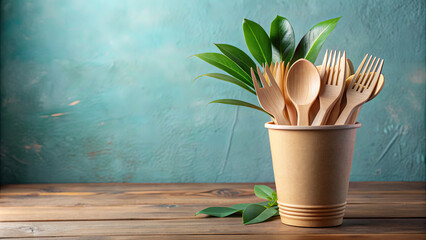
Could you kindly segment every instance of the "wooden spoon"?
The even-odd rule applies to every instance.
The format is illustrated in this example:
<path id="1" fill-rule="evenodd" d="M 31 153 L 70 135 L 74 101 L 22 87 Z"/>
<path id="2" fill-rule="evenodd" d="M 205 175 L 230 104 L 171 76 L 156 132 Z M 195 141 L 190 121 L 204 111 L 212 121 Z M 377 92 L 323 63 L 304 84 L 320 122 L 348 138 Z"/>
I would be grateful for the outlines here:
<path id="1" fill-rule="evenodd" d="M 320 88 L 321 82 L 319 74 L 315 66 L 309 61 L 305 59 L 299 59 L 293 64 L 288 73 L 287 78 L 286 87 L 287 93 L 290 99 L 296 108 L 298 116 L 297 123 L 298 126 L 309 126 L 309 110 L 311 106 L 318 96 Z"/>

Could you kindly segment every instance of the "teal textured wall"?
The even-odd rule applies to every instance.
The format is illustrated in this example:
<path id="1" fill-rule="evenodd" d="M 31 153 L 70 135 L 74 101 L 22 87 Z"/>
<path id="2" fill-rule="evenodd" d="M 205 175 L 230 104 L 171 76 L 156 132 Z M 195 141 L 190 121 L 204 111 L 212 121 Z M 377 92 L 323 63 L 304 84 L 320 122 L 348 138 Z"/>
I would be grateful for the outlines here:
<path id="1" fill-rule="evenodd" d="M 246 50 L 242 32 L 242 19 L 247 18 L 259 22 L 268 32 L 270 23 L 277 14 L 287 17 L 293 25 L 298 41 L 315 23 L 331 18 L 343 16 L 323 47 L 318 63 L 326 48 L 347 50 L 348 56 L 357 66 L 365 54 L 369 53 L 385 59 L 384 73 L 386 80 L 385 88 L 376 99 L 364 107 L 358 119 L 364 124 L 358 133 L 351 177 L 353 181 L 376 180 L 425 180 L 425 1 L 417 1 L 288 1 L 194 0 L 164 1 L 96 0 L 87 1 L 5 0 L 1 3 L 1 177 L 2 183 L 95 182 L 224 182 L 273 181 L 273 176 L 267 132 L 263 125 L 269 117 L 251 109 L 206 103 L 219 98 L 235 98 L 257 103 L 256 98 L 232 85 L 208 78 L 190 82 L 199 74 L 219 71 L 198 59 L 186 57 L 199 52 L 217 51 L 212 43 L 229 43 Z"/>

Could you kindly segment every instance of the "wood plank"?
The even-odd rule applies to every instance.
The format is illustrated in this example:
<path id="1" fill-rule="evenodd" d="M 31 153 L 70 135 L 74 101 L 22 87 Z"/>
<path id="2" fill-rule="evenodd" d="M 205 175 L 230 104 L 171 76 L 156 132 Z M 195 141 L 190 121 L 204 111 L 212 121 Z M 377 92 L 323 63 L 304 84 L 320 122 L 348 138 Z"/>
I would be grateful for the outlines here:
<path id="1" fill-rule="evenodd" d="M 260 184 L 269 186 L 275 188 L 275 183 L 267 182 L 265 183 L 82 183 L 60 184 L 25 184 L 3 185 L 0 186 L 0 194 L 11 193 L 22 193 L 27 194 L 44 192 L 48 193 L 61 192 L 91 192 L 114 193 L 121 192 L 144 191 L 155 191 L 160 189 L 163 191 L 173 191 L 177 189 L 197 192 L 212 188 L 217 189 L 237 188 L 246 191 L 253 191 L 253 187 Z M 392 192 L 396 191 L 413 192 L 424 192 L 426 188 L 426 182 L 350 182 L 349 192 Z"/>
<path id="2" fill-rule="evenodd" d="M 190 184 L 116 184 L 74 184 L 10 185 L 2 186 L 0 190 L 0 206 L 71 206 L 86 205 L 103 206 L 108 205 L 112 206 L 117 205 L 144 205 L 167 204 L 171 205 L 194 204 L 211 204 L 229 205 L 247 202 L 247 203 L 258 202 L 258 198 L 254 196 L 253 188 L 254 184 L 250 183 L 212 184 L 210 183 Z M 426 199 L 425 190 L 421 188 L 425 185 L 424 184 L 416 182 L 411 185 L 404 182 L 391 182 L 382 184 L 370 183 L 363 184 L 359 183 L 352 184 L 354 187 L 349 190 L 348 199 L 348 203 L 425 203 Z M 384 190 L 373 190 L 370 188 L 378 188 L 382 186 Z M 273 186 L 272 182 L 267 185 Z"/>
<path id="3" fill-rule="evenodd" d="M 88 206 L 84 205 L 76 206 L 57 206 L 41 207 L 37 206 L 11 207 L 0 207 L 0 221 L 53 221 L 58 220 L 62 221 L 67 220 L 129 220 L 133 219 L 146 220 L 163 219 L 186 218 L 199 218 L 206 215 L 193 216 L 197 211 L 212 206 L 221 206 L 217 204 L 207 205 L 203 204 L 201 205 L 132 205 L 110 206 Z M 426 218 L 426 204 L 348 204 L 344 218 Z"/>
<path id="4" fill-rule="evenodd" d="M 0 237 L 43 237 L 49 239 L 217 239 L 219 233 L 222 239 L 258 239 L 261 234 L 263 239 L 342 239 L 415 239 L 426 238 L 426 219 L 425 182 L 360 182 L 350 184 L 347 209 L 343 226 L 335 228 L 295 228 L 281 224 L 278 218 L 264 223 L 247 226 L 242 225 L 240 216 L 222 219 L 202 216 L 193 216 L 194 212 L 209 206 L 225 206 L 245 202 L 257 202 L 261 200 L 254 196 L 253 187 L 255 183 L 185 184 L 124 184 L 120 183 L 104 184 L 54 184 L 8 185 L 0 187 L 0 222 Z M 273 187 L 273 182 L 265 184 Z M 65 238 L 57 236 L 69 236 Z"/>
<path id="5" fill-rule="evenodd" d="M 88 183 L 54 184 L 25 184 L 3 185 L 0 188 L 0 193 L 30 193 L 47 192 L 45 193 L 54 192 L 91 192 L 112 193 L 121 192 L 144 191 L 156 191 L 160 190 L 165 191 L 173 191 L 178 189 L 188 191 L 193 191 L 197 192 L 201 191 L 205 191 L 205 189 L 223 189 L 234 188 L 253 191 L 254 185 L 260 184 L 269 186 L 274 188 L 274 183 L 268 182 L 270 183 Z"/>
<path id="6" fill-rule="evenodd" d="M 426 204 L 422 203 L 418 204 L 417 203 L 411 204 L 398 203 L 394 204 L 393 203 L 365 204 L 353 204 L 349 203 L 345 211 L 345 218 L 426 218 Z"/>
<path id="7" fill-rule="evenodd" d="M 0 196 L 0 206 L 76 206 L 80 205 L 93 206 L 103 206 L 132 205 L 148 205 L 163 204 L 172 205 L 195 204 L 204 204 L 211 205 L 215 204 L 222 205 L 232 205 L 240 203 L 254 203 L 262 200 L 254 196 L 254 192 L 249 195 L 236 195 L 232 197 L 225 197 L 214 194 L 202 196 L 179 195 L 171 196 L 164 191 L 163 193 L 152 194 L 148 195 L 143 193 L 133 194 L 135 193 L 105 194 L 101 193 L 89 196 L 85 195 L 52 195 L 48 196 L 44 195 L 40 196 L 39 195 L 15 196 Z M 419 194 L 406 194 L 402 192 L 397 194 L 372 194 L 354 195 L 350 193 L 347 198 L 347 203 L 353 203 L 380 204 L 385 203 L 422 204 L 426 203 L 423 195 Z"/>
<path id="8" fill-rule="evenodd" d="M 37 238 L 37 240 L 146 240 L 184 240 L 216 240 L 219 238 L 223 240 L 259 240 L 259 236 L 255 235 L 179 235 L 140 235 L 138 236 L 90 236 L 68 237 L 49 237 Z M 260 238 L 263 240 L 314 240 L 360 240 L 358 239 L 369 240 L 417 240 L 426 238 L 426 234 L 364 234 L 327 234 L 325 235 L 309 234 L 301 236 L 299 235 L 264 235 Z M 35 238 L 12 238 L 15 240 L 29 240 Z"/>
<path id="9" fill-rule="evenodd" d="M 205 219 L 158 220 L 89 221 L 69 221 L 47 222 L 6 222 L 0 223 L 0 237 L 37 237 L 60 236 L 68 237 L 83 236 L 102 236 L 109 235 L 113 236 L 118 235 L 126 236 L 143 235 L 162 235 L 193 234 L 208 235 L 215 234 L 260 235 L 277 234 L 284 235 L 288 234 L 292 235 L 307 234 L 414 234 L 425 233 L 425 229 L 426 219 L 346 219 L 341 227 L 329 228 L 301 228 L 289 226 L 282 224 L 278 218 L 262 223 L 250 225 L 242 225 L 240 218 L 207 218 Z"/>

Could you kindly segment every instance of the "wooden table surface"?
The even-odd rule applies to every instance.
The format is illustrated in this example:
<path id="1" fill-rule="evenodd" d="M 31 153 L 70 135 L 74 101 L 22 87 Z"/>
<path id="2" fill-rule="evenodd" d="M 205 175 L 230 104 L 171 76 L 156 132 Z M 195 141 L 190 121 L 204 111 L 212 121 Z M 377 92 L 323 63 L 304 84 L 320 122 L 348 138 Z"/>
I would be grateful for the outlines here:
<path id="1" fill-rule="evenodd" d="M 210 206 L 228 206 L 239 203 L 259 202 L 263 200 L 256 198 L 253 191 L 254 183 L 245 183 L 147 184 L 121 183 L 93 184 L 44 184 L 22 185 L 4 185 L 0 187 L 0 238 L 75 239 L 223 239 L 284 239 L 288 240 L 297 239 L 426 239 L 426 217 L 425 182 L 351 182 L 347 201 L 348 203 L 343 225 L 338 227 L 326 228 L 300 228 L 283 225 L 277 217 L 262 223 L 244 226 L 240 217 L 216 218 L 203 215 L 194 216 L 195 212 Z M 274 187 L 273 183 L 268 183 L 269 187 Z"/>

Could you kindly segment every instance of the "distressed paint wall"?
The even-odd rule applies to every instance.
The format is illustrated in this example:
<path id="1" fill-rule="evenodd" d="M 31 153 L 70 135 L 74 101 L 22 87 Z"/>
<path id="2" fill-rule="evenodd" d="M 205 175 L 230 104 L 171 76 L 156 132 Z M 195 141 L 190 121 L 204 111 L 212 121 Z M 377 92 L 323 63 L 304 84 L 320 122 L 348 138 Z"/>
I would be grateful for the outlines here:
<path id="1" fill-rule="evenodd" d="M 386 78 L 385 88 L 375 100 L 364 107 L 359 118 L 363 126 L 358 132 L 351 180 L 425 180 L 425 1 L 268 1 L 268 5 L 262 1 L 192 0 L 170 1 L 67 0 L 59 1 L 37 0 L 3 0 L 1 6 L 1 182 L 6 183 L 92 182 L 216 182 L 273 181 L 273 177 L 267 133 L 263 126 L 268 117 L 254 110 L 222 105 L 206 105 L 209 101 L 219 98 L 235 98 L 255 102 L 255 98 L 231 85 L 211 79 L 191 80 L 199 74 L 218 71 L 213 67 L 195 58 L 186 58 L 192 54 L 216 50 L 212 43 L 230 43 L 247 51 L 244 43 L 241 24 L 244 17 L 258 22 L 269 31 L 269 24 L 277 14 L 287 17 L 293 25 L 298 40 L 315 23 L 333 17 L 344 15 L 322 49 L 345 49 L 356 66 L 366 52 L 386 59 L 383 72 Z"/>

